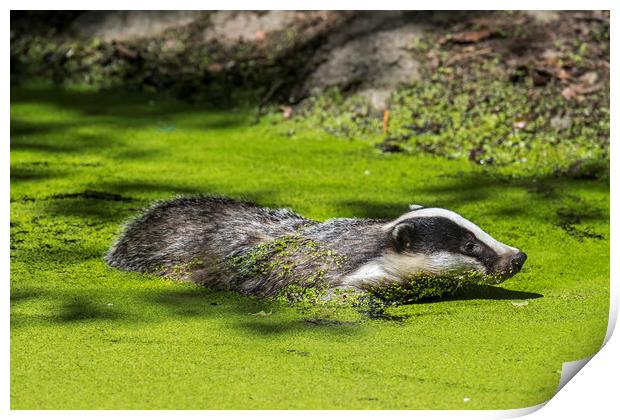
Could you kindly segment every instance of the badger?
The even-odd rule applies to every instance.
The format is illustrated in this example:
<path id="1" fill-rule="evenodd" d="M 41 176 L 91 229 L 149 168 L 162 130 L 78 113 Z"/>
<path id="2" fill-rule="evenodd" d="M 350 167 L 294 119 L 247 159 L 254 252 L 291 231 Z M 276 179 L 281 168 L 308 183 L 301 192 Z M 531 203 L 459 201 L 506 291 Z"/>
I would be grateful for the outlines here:
<path id="1" fill-rule="evenodd" d="M 393 220 L 336 218 L 321 222 L 308 219 L 288 209 L 265 208 L 249 202 L 214 196 L 190 196 L 155 203 L 141 215 L 128 223 L 105 257 L 107 264 L 122 270 L 153 274 L 258 296 L 273 296 L 290 286 L 312 287 L 319 286 L 329 291 L 338 290 L 362 291 L 384 285 L 398 284 L 415 275 L 437 276 L 469 273 L 486 279 L 491 283 L 498 283 L 518 273 L 526 260 L 526 254 L 518 249 L 499 242 L 472 222 L 449 210 L 411 205 L 408 212 Z"/>

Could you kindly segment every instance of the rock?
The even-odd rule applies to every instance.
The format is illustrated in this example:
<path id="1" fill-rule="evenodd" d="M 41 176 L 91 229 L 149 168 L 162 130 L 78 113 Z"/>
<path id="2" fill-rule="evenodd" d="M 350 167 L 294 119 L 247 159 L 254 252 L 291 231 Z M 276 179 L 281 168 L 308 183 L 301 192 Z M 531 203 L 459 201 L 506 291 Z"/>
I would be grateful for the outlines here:
<path id="1" fill-rule="evenodd" d="M 205 12 L 197 11 L 89 11 L 83 13 L 71 24 L 70 31 L 78 37 L 84 39 L 99 38 L 105 41 L 123 41 L 133 39 L 157 36 L 169 28 L 184 26 L 207 15 Z"/>
<path id="2" fill-rule="evenodd" d="M 560 14 L 556 11 L 548 10 L 531 10 L 523 12 L 533 17 L 537 21 L 541 23 L 546 23 L 556 21 L 560 18 Z"/>
<path id="3" fill-rule="evenodd" d="M 249 42 L 264 41 L 269 33 L 283 30 L 292 26 L 297 18 L 298 12 L 292 11 L 267 11 L 263 12 L 255 11 L 215 11 L 210 16 L 211 25 L 203 31 L 203 37 L 204 41 L 208 42 L 216 40 L 224 44 L 229 45 L 235 44 L 239 42 Z"/>
<path id="4" fill-rule="evenodd" d="M 346 90 L 354 88 L 361 95 L 367 99 L 375 112 L 380 112 L 386 108 L 390 94 L 400 86 L 410 84 L 419 79 L 419 63 L 412 53 L 408 50 L 422 34 L 426 27 L 424 23 L 407 17 L 403 12 L 384 12 L 373 14 L 364 14 L 356 18 L 323 45 L 317 53 L 321 61 L 306 82 L 306 89 L 310 92 L 319 93 L 330 87 L 336 87 Z"/>

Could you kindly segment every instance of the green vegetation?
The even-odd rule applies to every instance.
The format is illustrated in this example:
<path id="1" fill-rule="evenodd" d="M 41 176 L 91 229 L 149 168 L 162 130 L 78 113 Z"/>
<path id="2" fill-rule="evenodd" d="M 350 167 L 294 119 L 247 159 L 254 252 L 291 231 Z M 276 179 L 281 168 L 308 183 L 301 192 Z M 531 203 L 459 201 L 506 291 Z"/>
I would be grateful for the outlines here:
<path id="1" fill-rule="evenodd" d="M 290 235 L 260 244 L 255 247 L 249 252 L 238 257 L 234 257 L 230 259 L 229 263 L 245 275 L 256 275 L 267 274 L 272 271 L 277 271 L 278 274 L 286 275 L 291 272 L 292 268 L 291 263 L 307 261 L 317 261 L 317 263 L 326 265 L 332 263 L 341 264 L 345 257 L 338 254 L 332 250 L 326 248 L 321 244 L 295 234 Z M 290 261 L 291 257 L 295 260 Z"/>
<path id="2" fill-rule="evenodd" d="M 347 139 L 307 125 L 313 119 L 285 120 L 273 112 L 256 121 L 255 109 L 225 111 L 190 105 L 153 94 L 132 94 L 125 91 L 60 90 L 41 86 L 11 90 L 11 404 L 13 409 L 160 408 L 194 409 L 239 408 L 499 409 L 531 406 L 551 398 L 557 386 L 562 362 L 584 358 L 598 350 L 606 331 L 609 294 L 609 186 L 604 177 L 569 177 L 546 170 L 528 175 L 523 167 L 508 164 L 493 172 L 462 158 L 452 159 L 425 153 L 382 154 L 371 139 Z M 402 214 L 410 203 L 451 208 L 474 221 L 499 240 L 523 249 L 529 256 L 522 273 L 500 285 L 462 287 L 442 299 L 382 308 L 379 315 L 354 308 L 291 304 L 278 300 L 262 300 L 151 276 L 108 269 L 101 258 L 125 222 L 154 200 L 200 192 L 248 199 L 267 206 L 287 206 L 309 218 L 352 217 L 392 218 Z M 448 107 L 441 105 L 427 111 L 440 113 L 461 105 L 458 99 Z M 496 130 L 496 123 L 471 127 L 466 130 Z M 544 143 L 534 129 L 527 138 Z M 552 158 L 562 161 L 565 148 Z M 415 99 L 405 92 L 405 105 Z"/>
<path id="3" fill-rule="evenodd" d="M 228 259 L 227 264 L 235 271 L 240 273 L 243 278 L 248 278 L 252 277 L 260 279 L 270 278 L 270 283 L 280 283 L 288 278 L 294 277 L 293 282 L 287 285 L 278 295 L 286 301 L 292 302 L 296 301 L 314 303 L 326 297 L 327 283 L 324 278 L 328 267 L 336 266 L 340 267 L 345 260 L 345 257 L 319 243 L 296 234 L 292 234 L 259 244 L 247 253 Z M 295 278 L 296 269 L 304 265 L 315 268 L 313 273 L 306 278 Z M 273 291 L 269 290 L 265 294 L 268 295 Z"/>
<path id="4" fill-rule="evenodd" d="M 482 278 L 474 273 L 470 273 L 457 275 L 451 275 L 447 273 L 441 276 L 422 275 L 412 276 L 400 284 L 379 284 L 369 289 L 370 293 L 386 303 L 399 304 L 414 303 L 427 298 L 440 298 L 454 293 L 460 289 L 466 289 L 465 292 L 472 286 L 485 286 L 498 282 L 491 276 L 486 276 Z"/>

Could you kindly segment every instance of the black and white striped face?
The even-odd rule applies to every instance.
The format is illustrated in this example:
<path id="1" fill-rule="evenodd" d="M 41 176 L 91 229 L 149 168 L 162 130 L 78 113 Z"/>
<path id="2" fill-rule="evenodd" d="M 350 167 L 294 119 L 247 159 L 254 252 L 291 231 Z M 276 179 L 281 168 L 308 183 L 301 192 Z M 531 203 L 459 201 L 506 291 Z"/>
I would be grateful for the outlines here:
<path id="1" fill-rule="evenodd" d="M 392 237 L 394 252 L 391 258 L 394 269 L 404 274 L 459 274 L 471 273 L 489 277 L 491 281 L 498 283 L 516 274 L 522 267 L 527 257 L 520 250 L 497 241 L 472 222 L 449 210 L 437 208 L 423 208 L 412 206 L 413 211 L 407 213 L 387 225 Z"/>

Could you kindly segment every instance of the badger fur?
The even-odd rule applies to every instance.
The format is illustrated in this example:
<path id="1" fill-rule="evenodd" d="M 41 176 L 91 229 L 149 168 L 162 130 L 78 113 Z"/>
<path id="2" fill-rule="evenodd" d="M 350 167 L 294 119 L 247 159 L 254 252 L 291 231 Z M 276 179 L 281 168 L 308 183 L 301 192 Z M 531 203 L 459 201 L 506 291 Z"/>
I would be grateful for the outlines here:
<path id="1" fill-rule="evenodd" d="M 130 222 L 105 257 L 107 263 L 122 270 L 151 273 L 195 282 L 199 284 L 265 296 L 274 295 L 290 285 L 314 286 L 319 284 L 329 290 L 344 289 L 362 290 L 382 284 L 394 284 L 418 274 L 433 275 L 472 273 L 500 282 L 519 272 L 527 256 L 519 250 L 497 241 L 473 223 L 447 209 L 410 206 L 410 211 L 392 221 L 348 218 L 338 218 L 320 222 L 307 219 L 287 209 L 262 208 L 252 203 L 210 196 L 180 198 L 156 203 L 142 215 Z"/>

